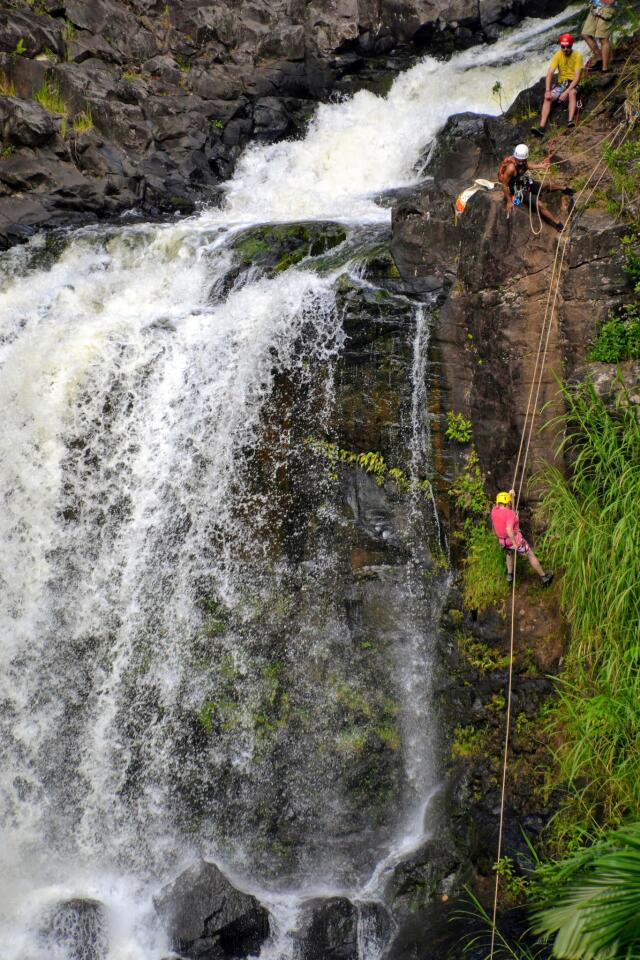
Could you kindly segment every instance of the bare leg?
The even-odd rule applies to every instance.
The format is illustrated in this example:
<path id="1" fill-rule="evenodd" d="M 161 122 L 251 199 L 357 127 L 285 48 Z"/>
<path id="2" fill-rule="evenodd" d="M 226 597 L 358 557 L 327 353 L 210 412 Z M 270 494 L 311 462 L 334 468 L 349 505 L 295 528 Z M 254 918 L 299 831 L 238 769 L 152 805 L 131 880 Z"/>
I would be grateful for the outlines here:
<path id="1" fill-rule="evenodd" d="M 513 558 L 513 553 L 510 551 L 506 551 L 506 559 L 507 575 L 513 575 L 513 565 L 514 567 Z"/>
<path id="2" fill-rule="evenodd" d="M 569 92 L 568 122 L 573 122 L 577 105 L 577 97 L 575 89 Z"/>
<path id="3" fill-rule="evenodd" d="M 594 37 L 585 35 L 581 38 L 586 42 L 593 54 L 592 63 L 601 59 L 600 49 Z"/>
<path id="4" fill-rule="evenodd" d="M 554 192 L 564 192 L 566 189 L 566 184 L 558 180 L 545 179 L 541 186 L 541 192 L 549 193 Z"/>
<path id="5" fill-rule="evenodd" d="M 533 551 L 530 549 L 526 555 L 529 562 L 536 573 L 541 577 L 543 577 L 545 573 L 539 561 Z"/>
<path id="6" fill-rule="evenodd" d="M 556 227 L 560 222 L 542 202 L 538 199 L 538 208 L 541 215 L 543 219 L 548 223 Z"/>
<path id="7" fill-rule="evenodd" d="M 545 127 L 549 117 L 553 102 L 554 101 L 545 99 L 543 102 L 541 114 L 540 125 L 541 129 Z"/>
<path id="8" fill-rule="evenodd" d="M 602 58 L 602 68 L 603 72 L 608 70 L 611 56 L 611 46 L 609 38 L 604 38 L 601 40 Z"/>

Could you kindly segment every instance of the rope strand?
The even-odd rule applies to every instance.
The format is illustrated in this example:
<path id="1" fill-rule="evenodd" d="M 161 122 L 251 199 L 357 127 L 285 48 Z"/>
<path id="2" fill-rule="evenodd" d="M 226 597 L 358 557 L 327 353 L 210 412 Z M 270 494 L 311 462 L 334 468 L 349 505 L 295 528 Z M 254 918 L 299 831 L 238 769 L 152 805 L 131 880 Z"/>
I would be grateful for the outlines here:
<path id="1" fill-rule="evenodd" d="M 526 472 L 526 468 L 542 381 L 559 292 L 563 266 L 569 239 L 568 228 L 577 208 L 578 201 L 601 166 L 605 166 L 591 189 L 585 203 L 585 207 L 607 172 L 605 162 L 602 157 L 594 167 L 587 181 L 577 196 L 557 243 L 541 328 L 536 359 L 512 485 L 515 491 L 519 470 L 521 470 L 515 505 L 517 511 Z M 518 554 L 514 545 L 510 627 L 510 641 L 501 791 L 497 854 L 491 932 L 490 960 L 494 958 L 500 875 L 500 862 L 502 854 L 510 730 L 512 706 L 513 668 L 515 645 L 515 604 Z M 611 133 L 611 145 L 626 124 L 627 129 L 617 146 L 622 146 L 633 125 L 622 122 Z M 562 253 L 558 263 L 561 244 Z"/>

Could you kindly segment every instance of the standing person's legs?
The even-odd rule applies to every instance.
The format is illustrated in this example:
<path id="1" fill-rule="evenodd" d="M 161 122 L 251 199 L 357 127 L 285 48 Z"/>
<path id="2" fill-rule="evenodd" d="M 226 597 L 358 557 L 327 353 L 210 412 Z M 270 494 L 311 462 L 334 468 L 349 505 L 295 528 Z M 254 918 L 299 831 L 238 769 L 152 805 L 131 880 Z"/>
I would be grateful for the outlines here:
<path id="1" fill-rule="evenodd" d="M 542 578 L 545 574 L 545 572 L 536 556 L 530 547 L 526 554 L 528 560 L 530 564 L 536 573 Z"/>
<path id="2" fill-rule="evenodd" d="M 508 581 L 512 580 L 514 565 L 513 551 L 506 549 L 505 552 L 506 559 L 507 577 Z"/>
<path id="3" fill-rule="evenodd" d="M 602 39 L 601 43 L 602 55 L 602 72 L 608 72 L 611 56 L 611 45 L 610 41 L 608 37 Z"/>
<path id="4" fill-rule="evenodd" d="M 602 58 L 601 51 L 596 39 L 598 33 L 599 23 L 599 18 L 595 17 L 592 13 L 589 13 L 582 27 L 582 39 L 586 42 L 592 53 L 590 61 L 590 67 L 599 62 Z"/>
<path id="5" fill-rule="evenodd" d="M 542 581 L 545 586 L 549 585 L 553 578 L 553 572 L 549 571 L 545 572 L 538 559 L 529 545 L 522 535 L 518 533 L 516 538 L 517 542 L 517 551 L 520 556 L 526 555 L 530 564 Z"/>

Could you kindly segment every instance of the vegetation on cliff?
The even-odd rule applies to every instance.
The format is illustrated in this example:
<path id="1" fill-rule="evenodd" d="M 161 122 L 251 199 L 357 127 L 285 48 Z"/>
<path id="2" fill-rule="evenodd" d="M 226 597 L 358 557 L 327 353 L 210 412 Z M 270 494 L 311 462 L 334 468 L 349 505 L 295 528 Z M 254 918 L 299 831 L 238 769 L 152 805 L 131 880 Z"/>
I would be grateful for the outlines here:
<path id="1" fill-rule="evenodd" d="M 500 909 L 526 904 L 532 909 L 533 925 L 523 934 L 522 912 L 497 932 L 493 957 L 553 956 L 570 960 L 618 960 L 640 956 L 640 929 L 637 918 L 640 895 L 640 687 L 640 521 L 636 513 L 640 496 L 640 423 L 636 370 L 629 361 L 640 360 L 640 236 L 638 219 L 640 194 L 640 129 L 638 125 L 640 62 L 635 40 L 619 57 L 618 72 L 611 90 L 599 99 L 603 107 L 587 115 L 563 170 L 577 190 L 586 183 L 582 175 L 604 160 L 603 173 L 588 205 L 616 225 L 623 249 L 608 250 L 628 277 L 627 293 L 596 328 L 586 360 L 621 365 L 616 373 L 583 365 L 571 369 L 562 391 L 565 414 L 554 418 L 552 433 L 559 437 L 564 469 L 547 466 L 537 479 L 542 502 L 536 519 L 545 530 L 541 553 L 560 574 L 557 593 L 568 630 L 554 697 L 541 714 L 535 736 L 544 740 L 547 760 L 544 770 L 530 765 L 526 776 L 533 791 L 542 790 L 548 808 L 556 811 L 544 830 L 530 837 L 529 859 L 504 857 L 495 867 L 501 879 Z M 481 523 L 467 524 L 464 593 L 467 606 L 503 608 L 501 598 L 492 593 L 502 574 Z M 491 919 L 478 896 L 474 907 L 491 929 Z M 483 956 L 480 940 L 472 938 L 469 952 L 475 957 Z M 608 117 L 609 143 L 602 136 L 602 116 Z M 483 763 L 493 761 L 493 745 Z M 590 130 L 591 115 L 599 117 Z"/>

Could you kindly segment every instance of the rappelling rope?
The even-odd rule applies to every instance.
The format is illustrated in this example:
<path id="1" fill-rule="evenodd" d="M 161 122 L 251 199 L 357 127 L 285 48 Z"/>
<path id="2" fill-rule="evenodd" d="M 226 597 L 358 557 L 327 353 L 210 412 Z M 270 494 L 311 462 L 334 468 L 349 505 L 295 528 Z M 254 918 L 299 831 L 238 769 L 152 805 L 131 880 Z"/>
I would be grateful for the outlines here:
<path id="1" fill-rule="evenodd" d="M 604 165 L 584 204 L 588 203 L 608 170 L 602 157 L 593 169 L 587 181 L 578 194 L 557 242 L 539 341 L 535 367 L 530 389 L 524 426 L 522 431 L 512 486 L 515 491 L 518 472 L 521 466 L 521 474 L 514 507 L 517 511 L 524 479 L 537 407 L 553 321 L 558 296 L 563 265 L 569 238 L 568 228 L 576 210 L 577 203 L 600 167 Z M 489 960 L 493 960 L 494 956 L 500 873 L 504 828 L 504 821 L 512 697 L 514 652 L 515 648 L 515 607 L 517 572 L 517 549 L 514 543 L 511 607 L 510 641 L 503 759 L 497 857 Z M 621 122 L 610 135 L 612 145 L 618 133 L 626 126 L 626 131 L 617 146 L 621 146 L 631 130 L 632 123 L 628 124 Z M 562 255 L 558 260 L 561 243 Z"/>
<path id="2" fill-rule="evenodd" d="M 527 433 L 528 435 L 526 447 L 525 464 L 532 433 L 536 405 L 542 373 L 549 337 L 547 332 L 544 354 L 541 364 L 541 358 L 547 322 L 550 328 L 553 312 L 559 289 L 559 273 L 562 268 L 568 240 L 568 231 L 579 201 L 605 161 L 601 158 L 595 166 L 587 180 L 574 199 L 574 207 L 569 213 L 559 238 L 552 266 L 551 278 L 546 300 L 538 347 L 529 394 L 524 424 L 517 456 L 512 487 L 515 488 Z M 609 135 L 611 145 L 625 125 L 622 121 Z M 596 183 L 591 189 L 586 202 L 590 200 L 606 172 L 606 168 L 600 175 Z M 523 465 L 516 507 L 519 500 L 525 469 Z M 532 404 L 536 380 L 538 380 L 536 399 Z M 628 128 L 619 145 L 625 140 L 630 128 Z M 562 245 L 562 256 L 558 265 L 561 243 Z"/>

